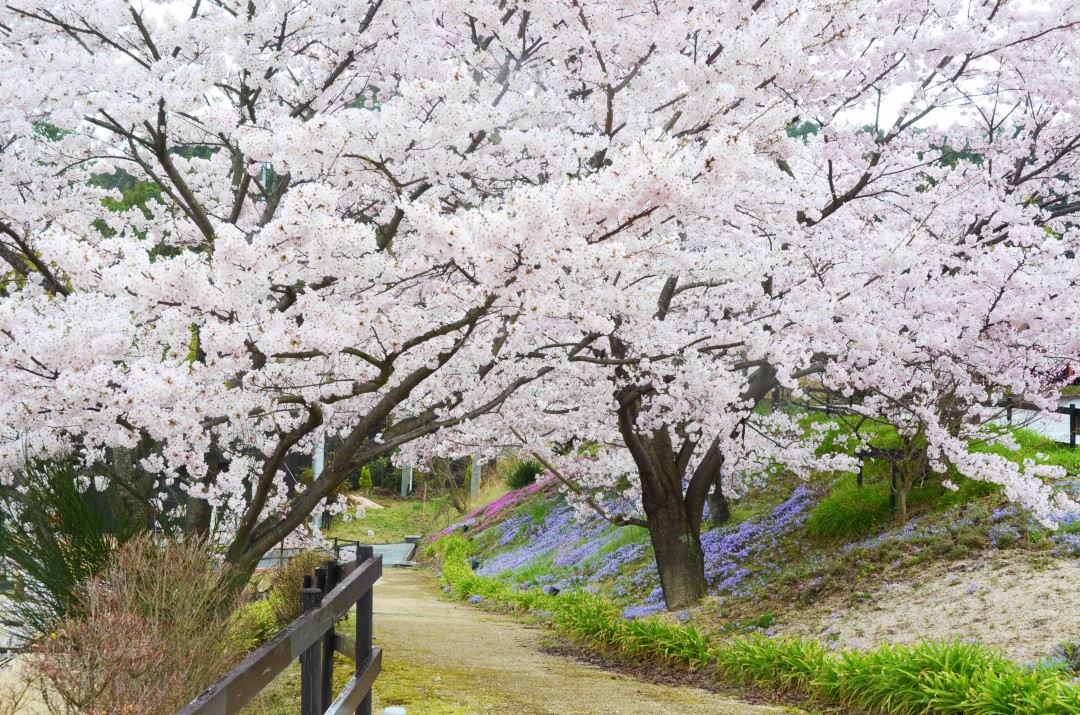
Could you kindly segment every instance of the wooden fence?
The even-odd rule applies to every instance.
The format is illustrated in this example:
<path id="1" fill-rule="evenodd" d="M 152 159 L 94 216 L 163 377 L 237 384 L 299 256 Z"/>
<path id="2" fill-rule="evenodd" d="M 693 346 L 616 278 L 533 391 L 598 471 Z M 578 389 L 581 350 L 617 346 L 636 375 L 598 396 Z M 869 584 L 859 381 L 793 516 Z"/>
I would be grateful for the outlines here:
<path id="1" fill-rule="evenodd" d="M 270 565 L 265 568 L 271 568 L 283 565 L 289 561 L 298 553 L 305 550 L 301 548 L 286 548 L 283 541 L 277 548 L 270 551 L 263 557 L 262 562 L 269 561 Z M 335 559 L 341 561 L 341 551 L 350 547 L 354 548 L 354 553 L 359 553 L 360 540 L 345 540 L 338 537 L 333 537 L 332 546 L 328 549 Z"/>
<path id="2" fill-rule="evenodd" d="M 235 715 L 293 661 L 299 659 L 301 671 L 301 715 L 372 715 L 371 688 L 381 669 L 381 649 L 372 646 L 373 586 L 382 573 L 382 557 L 374 555 L 372 546 L 358 546 L 355 560 L 344 564 L 333 558 L 316 571 L 315 578 L 306 577 L 302 597 L 303 614 L 274 638 L 252 653 L 222 678 L 175 715 Z M 332 686 L 335 652 L 355 662 L 354 674 L 340 694 L 334 696 Z M 335 631 L 336 624 L 355 605 L 355 639 Z"/>
<path id="3" fill-rule="evenodd" d="M 1077 444 L 1077 434 L 1080 427 L 1080 409 L 1076 406 L 1072 404 L 1064 407 L 1060 407 L 1053 411 L 1057 414 L 1068 415 L 1069 419 L 1068 435 L 1069 439 L 1069 444 L 1071 448 L 1076 448 Z M 1012 424 L 1013 412 L 1014 409 L 1023 409 L 1031 411 L 1039 411 L 1038 406 L 1017 402 L 1003 405 L 1006 409 L 1007 421 L 1010 426 Z"/>

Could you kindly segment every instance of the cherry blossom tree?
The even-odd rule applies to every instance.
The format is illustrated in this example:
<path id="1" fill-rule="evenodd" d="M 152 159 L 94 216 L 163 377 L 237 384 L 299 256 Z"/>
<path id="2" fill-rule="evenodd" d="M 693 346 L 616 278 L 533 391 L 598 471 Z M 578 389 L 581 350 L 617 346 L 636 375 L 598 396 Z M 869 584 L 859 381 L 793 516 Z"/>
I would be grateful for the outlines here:
<path id="1" fill-rule="evenodd" d="M 1076 183 L 1080 125 L 1069 78 L 1080 33 L 1080 4 L 902 2 L 863 3 L 748 2 L 644 4 L 634 13 L 621 3 L 572 3 L 556 35 L 568 50 L 543 86 L 564 97 L 561 119 L 583 162 L 565 181 L 548 181 L 518 217 L 501 212 L 506 234 L 539 236 L 550 245 L 550 289 L 525 308 L 543 319 L 511 333 L 509 351 L 556 370 L 541 385 L 513 397 L 496 420 L 480 420 L 497 442 L 534 452 L 564 482 L 570 495 L 614 522 L 648 527 L 667 604 L 674 609 L 693 603 L 707 592 L 699 536 L 707 503 L 722 511 L 727 495 L 782 468 L 799 473 L 853 467 L 849 456 L 817 453 L 824 431 L 758 408 L 768 393 L 780 386 L 800 397 L 814 383 L 851 398 L 850 416 L 894 425 L 907 447 L 902 482 L 950 471 L 1004 485 L 1006 493 L 1049 521 L 1058 503 L 1046 482 L 1056 470 L 970 450 L 972 441 L 1012 442 L 993 425 L 1006 396 L 1054 407 L 1057 389 L 1038 377 L 1080 348 L 1066 300 L 1077 280 Z M 457 232 L 478 232 L 494 218 L 470 212 L 446 217 Z M 475 424 L 452 439 L 461 445 L 483 441 L 484 429 Z"/>
<path id="2" fill-rule="evenodd" d="M 496 135 L 521 107 L 500 106 L 500 97 L 533 81 L 522 73 L 502 74 L 477 61 L 478 77 L 452 61 L 448 32 L 423 8 L 349 2 L 11 3 L 0 18 L 2 62 L 0 256 L 8 265 L 0 317 L 2 460 L 12 470 L 28 456 L 76 451 L 88 465 L 112 465 L 112 477 L 154 512 L 162 508 L 160 493 L 139 480 L 186 493 L 188 528 L 205 533 L 212 504 L 226 517 L 228 558 L 250 568 L 267 549 L 300 526 L 352 471 L 416 437 L 490 410 L 541 372 L 496 370 L 500 341 L 515 303 L 522 251 L 484 236 L 458 236 L 441 231 L 440 215 L 496 202 L 516 183 L 538 182 L 542 163 L 518 140 Z M 281 469 L 289 453 L 306 452 L 327 432 L 343 439 L 332 460 L 310 488 L 288 488 Z M 116 213 L 117 184 L 154 187 L 141 207 Z M 457 32 L 468 38 L 468 17 L 456 12 Z"/>
<path id="3" fill-rule="evenodd" d="M 1080 2 L 881 0 L 872 4 L 778 0 L 381 3 L 194 0 L 163 3 L 12 1 L 0 17 L 1 258 L 11 267 L 0 311 L 0 387 L 5 461 L 76 447 L 87 461 L 117 461 L 116 452 L 151 444 L 140 468 L 233 515 L 229 558 L 247 564 L 299 525 L 353 469 L 399 446 L 407 458 L 511 445 L 533 451 L 556 470 L 574 496 L 618 522 L 649 527 L 668 605 L 687 606 L 706 592 L 699 535 L 707 501 L 738 490 L 751 475 L 851 466 L 849 458 L 816 454 L 821 432 L 755 408 L 778 385 L 799 393 L 809 379 L 854 397 L 850 411 L 895 425 L 932 468 L 995 481 L 1046 519 L 1054 509 L 1042 468 L 969 452 L 970 439 L 991 439 L 995 405 L 1006 395 L 1052 405 L 1055 391 L 1033 376 L 1080 346 L 1061 301 L 1075 281 L 1076 152 L 1080 139 L 1071 84 Z M 288 453 L 308 450 L 321 430 L 343 435 L 343 446 L 312 488 L 290 493 L 279 472 Z M 110 176 L 160 187 L 145 211 L 110 212 Z"/>

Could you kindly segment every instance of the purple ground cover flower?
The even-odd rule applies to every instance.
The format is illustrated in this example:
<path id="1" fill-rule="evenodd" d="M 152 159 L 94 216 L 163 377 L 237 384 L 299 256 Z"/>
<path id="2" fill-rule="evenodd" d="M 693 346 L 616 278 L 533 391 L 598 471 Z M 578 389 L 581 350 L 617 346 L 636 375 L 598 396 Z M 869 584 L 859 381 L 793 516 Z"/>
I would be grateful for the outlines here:
<path id="1" fill-rule="evenodd" d="M 527 581 L 513 581 L 520 589 L 552 584 L 561 591 L 593 590 L 627 570 L 631 566 L 635 567 L 612 593 L 622 599 L 634 593 L 649 593 L 642 602 L 627 608 L 624 615 L 629 618 L 637 618 L 664 611 L 664 600 L 650 545 L 634 541 L 612 549 L 608 545 L 625 533 L 595 515 L 578 520 L 570 507 L 563 502 L 548 511 L 541 523 L 536 523 L 527 511 L 519 511 L 496 526 L 488 546 L 490 556 L 482 557 L 477 573 L 486 576 L 502 576 L 529 569 Z M 818 494 L 801 484 L 789 498 L 763 517 L 708 531 L 702 535 L 706 572 L 712 593 L 745 594 L 754 585 L 782 567 L 780 561 L 782 541 L 804 524 Z M 502 504 L 492 502 L 492 513 L 498 513 L 520 502 L 507 498 Z M 470 516 L 474 524 L 490 519 L 489 512 L 480 511 Z M 545 563 L 550 571 L 541 570 Z"/>
<path id="2" fill-rule="evenodd" d="M 1020 533 L 1018 529 L 1008 524 L 996 524 L 990 527 L 989 532 L 991 540 L 997 548 L 1004 548 L 1012 545 L 1018 542 L 1020 538 Z"/>
<path id="3" fill-rule="evenodd" d="M 1018 512 L 1015 506 L 1010 505 L 1008 506 L 999 508 L 993 511 L 990 517 L 990 520 L 995 523 L 1017 516 Z"/>
<path id="4" fill-rule="evenodd" d="M 649 604 L 629 607 L 623 610 L 622 614 L 625 619 L 630 620 L 641 618 L 663 612 L 667 609 L 662 602 L 661 604 Z"/>
<path id="5" fill-rule="evenodd" d="M 782 539 L 803 525 L 816 498 L 816 492 L 801 484 L 787 501 L 776 507 L 766 516 L 757 520 L 747 520 L 733 527 L 724 527 L 704 533 L 701 538 L 705 559 L 705 573 L 713 593 L 743 593 L 752 576 L 760 577 L 766 573 L 777 570 L 781 565 L 775 557 Z"/>
<path id="6" fill-rule="evenodd" d="M 1063 556 L 1080 556 L 1080 534 L 1064 533 L 1057 533 L 1052 538 L 1056 546 L 1054 550 L 1055 554 Z"/>

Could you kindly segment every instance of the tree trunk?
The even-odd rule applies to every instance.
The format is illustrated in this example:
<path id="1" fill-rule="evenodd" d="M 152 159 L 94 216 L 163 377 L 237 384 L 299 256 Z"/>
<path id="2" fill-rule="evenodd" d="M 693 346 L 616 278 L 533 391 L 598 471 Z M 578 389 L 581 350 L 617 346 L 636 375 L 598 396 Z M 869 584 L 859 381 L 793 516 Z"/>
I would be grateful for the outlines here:
<path id="1" fill-rule="evenodd" d="M 723 492 L 722 479 L 722 474 L 717 474 L 716 481 L 709 500 L 710 520 L 713 525 L 718 526 L 727 522 L 730 518 L 730 505 L 729 500 Z"/>
<path id="2" fill-rule="evenodd" d="M 670 611 L 691 607 L 707 594 L 704 570 L 704 556 L 699 537 L 699 530 L 692 527 L 680 493 L 664 495 L 643 494 L 643 500 L 649 531 L 666 605 Z M 653 491 L 646 487 L 645 492 Z"/>

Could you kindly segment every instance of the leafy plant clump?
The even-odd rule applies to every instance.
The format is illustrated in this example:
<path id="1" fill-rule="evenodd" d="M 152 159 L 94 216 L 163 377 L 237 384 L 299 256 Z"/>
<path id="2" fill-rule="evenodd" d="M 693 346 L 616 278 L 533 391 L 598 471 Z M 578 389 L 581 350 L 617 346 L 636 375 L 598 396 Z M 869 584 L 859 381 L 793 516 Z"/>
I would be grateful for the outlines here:
<path id="1" fill-rule="evenodd" d="M 284 564 L 276 568 L 271 579 L 271 585 L 269 599 L 274 619 L 279 627 L 284 627 L 301 615 L 301 593 L 305 576 L 314 574 L 316 568 L 324 566 L 328 558 L 326 554 L 316 551 L 300 551 Z"/>
<path id="2" fill-rule="evenodd" d="M 230 586 L 236 575 L 196 542 L 157 541 L 150 535 L 135 538 L 119 549 L 103 573 L 87 582 L 80 590 L 78 614 L 54 623 L 54 631 L 40 642 L 29 666 L 42 684 L 45 698 L 63 703 L 66 712 L 168 714 L 181 707 L 227 671 L 245 651 L 227 632 L 239 597 Z"/>
<path id="3" fill-rule="evenodd" d="M 956 715 L 976 713 L 980 715 L 1063 715 L 1080 712 L 1080 688 L 1073 684 L 1066 669 L 1028 669 L 977 643 L 925 641 L 905 646 L 884 645 L 868 651 L 837 652 L 814 640 L 771 638 L 759 634 L 748 638 L 720 639 L 691 625 L 650 619 L 627 621 L 611 600 L 584 591 L 550 596 L 539 589 L 515 589 L 494 578 L 477 575 L 466 563 L 473 545 L 462 537 L 450 534 L 427 547 L 442 560 L 442 578 L 454 596 L 512 610 L 530 612 L 548 621 L 556 631 L 588 647 L 635 659 L 691 669 L 714 668 L 721 679 L 741 685 L 796 693 L 844 711 L 902 715 Z"/>
<path id="4" fill-rule="evenodd" d="M 814 509 L 807 522 L 807 527 L 811 534 L 826 538 L 838 539 L 867 534 L 891 517 L 890 498 L 887 485 L 880 483 L 858 487 L 854 479 L 844 479 L 835 485 L 827 497 L 822 499 Z"/>
<path id="5" fill-rule="evenodd" d="M 279 631 L 280 627 L 274 613 L 273 603 L 269 597 L 243 604 L 233 615 L 229 624 L 229 636 L 238 648 L 245 652 L 250 652 L 263 643 L 274 637 Z"/>
<path id="6" fill-rule="evenodd" d="M 535 462 L 529 461 L 521 461 L 514 465 L 507 475 L 506 480 L 506 485 L 512 489 L 520 489 L 536 482 L 537 478 L 546 472 L 543 466 Z"/>
<path id="7" fill-rule="evenodd" d="M 29 642 L 48 634 L 56 620 L 78 614 L 81 605 L 80 587 L 104 569 L 118 548 L 146 528 L 145 521 L 122 501 L 114 490 L 97 491 L 91 479 L 81 473 L 72 460 L 28 461 L 12 487 L 0 487 L 0 571 L 18 574 L 24 588 L 24 596 L 11 604 L 12 615 L 22 624 L 20 635 Z"/>

